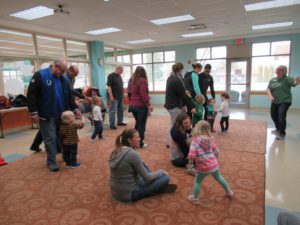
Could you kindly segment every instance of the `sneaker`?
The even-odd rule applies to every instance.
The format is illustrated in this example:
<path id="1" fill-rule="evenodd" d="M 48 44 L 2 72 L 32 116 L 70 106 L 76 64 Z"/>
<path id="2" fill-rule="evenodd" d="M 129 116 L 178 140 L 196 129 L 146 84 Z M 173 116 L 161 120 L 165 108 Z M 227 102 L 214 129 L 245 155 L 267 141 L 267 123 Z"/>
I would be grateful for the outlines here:
<path id="1" fill-rule="evenodd" d="M 66 164 L 66 168 L 71 168 L 71 165 L 70 164 Z"/>
<path id="2" fill-rule="evenodd" d="M 78 162 L 74 162 L 76 163 L 71 164 L 71 168 L 75 168 L 80 167 L 81 164 Z"/>
<path id="3" fill-rule="evenodd" d="M 226 194 L 226 197 L 231 198 L 232 198 L 234 194 L 233 191 L 229 190 L 231 191 L 226 192 L 225 196 Z"/>
<path id="4" fill-rule="evenodd" d="M 188 168 L 185 170 L 185 174 L 186 173 L 190 175 L 195 176 L 196 172 L 195 168 Z"/>
<path id="5" fill-rule="evenodd" d="M 120 123 L 119 122 L 118 126 L 127 126 L 127 123 L 122 123 L 124 122 Z"/>
<path id="6" fill-rule="evenodd" d="M 55 164 L 48 164 L 48 168 L 51 172 L 55 172 L 59 171 L 59 167 Z"/>
<path id="7" fill-rule="evenodd" d="M 95 139 L 90 138 L 90 142 L 93 143 L 95 143 Z"/>
<path id="8" fill-rule="evenodd" d="M 193 197 L 195 196 L 191 194 L 191 195 L 188 196 L 188 200 L 192 202 L 193 204 L 198 205 L 200 204 L 199 197 L 198 199 Z"/>
<path id="9" fill-rule="evenodd" d="M 42 151 L 42 149 L 40 148 L 30 148 L 31 151 L 38 152 Z"/>
<path id="10" fill-rule="evenodd" d="M 140 148 L 146 148 L 148 145 L 146 143 L 142 143 L 140 146 Z"/>
<path id="11" fill-rule="evenodd" d="M 274 129 L 270 132 L 273 134 L 278 134 L 279 132 L 279 130 L 275 129 Z"/>
<path id="12" fill-rule="evenodd" d="M 116 130 L 118 128 L 115 126 L 110 126 L 110 129 Z"/>
<path id="13" fill-rule="evenodd" d="M 277 140 L 283 140 L 285 137 L 285 135 L 281 134 L 277 134 L 276 137 Z"/>
<path id="14" fill-rule="evenodd" d="M 177 185 L 175 184 L 168 184 L 168 186 L 160 190 L 159 193 L 174 193 L 177 189 Z"/>

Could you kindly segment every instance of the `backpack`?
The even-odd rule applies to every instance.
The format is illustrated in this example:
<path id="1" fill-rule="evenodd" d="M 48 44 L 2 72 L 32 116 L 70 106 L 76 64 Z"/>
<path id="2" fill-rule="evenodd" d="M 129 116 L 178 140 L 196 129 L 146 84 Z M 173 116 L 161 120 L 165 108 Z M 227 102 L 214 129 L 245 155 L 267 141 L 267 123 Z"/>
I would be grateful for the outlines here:
<path id="1" fill-rule="evenodd" d="M 12 102 L 12 105 L 15 107 L 24 107 L 28 106 L 28 102 L 27 97 L 21 94 L 19 94 L 19 96 L 18 94 Z"/>
<path id="2" fill-rule="evenodd" d="M 0 96 L 0 109 L 7 109 L 11 107 L 11 103 L 10 103 L 9 99 L 8 99 L 4 96 Z"/>

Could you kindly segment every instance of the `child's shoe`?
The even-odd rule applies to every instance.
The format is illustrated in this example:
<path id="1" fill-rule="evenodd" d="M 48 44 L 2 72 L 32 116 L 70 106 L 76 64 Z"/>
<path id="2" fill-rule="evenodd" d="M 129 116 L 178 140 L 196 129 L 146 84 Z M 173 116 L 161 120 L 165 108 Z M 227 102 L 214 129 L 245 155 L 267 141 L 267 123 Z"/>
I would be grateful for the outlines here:
<path id="1" fill-rule="evenodd" d="M 193 204 L 197 205 L 201 204 L 200 203 L 199 199 L 194 198 L 194 195 L 189 195 L 188 198 L 188 200 L 192 202 Z"/>
<path id="2" fill-rule="evenodd" d="M 81 164 L 78 162 L 74 162 L 76 163 L 71 164 L 71 168 L 75 168 L 80 167 Z"/>
<path id="3" fill-rule="evenodd" d="M 95 143 L 95 139 L 90 138 L 90 142 L 93 143 Z"/>
<path id="4" fill-rule="evenodd" d="M 226 194 L 226 197 L 231 198 L 232 198 L 234 194 L 233 191 L 229 190 L 231 191 L 226 192 L 225 196 Z"/>
<path id="5" fill-rule="evenodd" d="M 70 164 L 66 164 L 66 168 L 71 168 L 71 165 Z"/>

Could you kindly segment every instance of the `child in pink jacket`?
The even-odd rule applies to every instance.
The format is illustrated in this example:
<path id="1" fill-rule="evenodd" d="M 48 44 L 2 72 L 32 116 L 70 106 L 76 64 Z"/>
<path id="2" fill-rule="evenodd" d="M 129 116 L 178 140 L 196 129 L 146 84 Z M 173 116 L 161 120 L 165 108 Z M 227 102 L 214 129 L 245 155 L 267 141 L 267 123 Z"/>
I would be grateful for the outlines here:
<path id="1" fill-rule="evenodd" d="M 211 127 L 207 121 L 199 121 L 196 125 L 193 131 L 193 136 L 194 134 L 193 140 L 190 146 L 188 158 L 189 158 L 189 164 L 196 164 L 196 171 L 194 183 L 194 193 L 188 196 L 188 200 L 195 204 L 200 204 L 199 198 L 200 194 L 200 185 L 202 181 L 207 175 L 212 174 L 216 181 L 224 188 L 226 192 L 226 196 L 231 197 L 233 196 L 233 192 L 231 191 L 227 182 L 225 181 L 220 172 L 217 159 L 218 155 L 218 149 L 211 134 Z"/>

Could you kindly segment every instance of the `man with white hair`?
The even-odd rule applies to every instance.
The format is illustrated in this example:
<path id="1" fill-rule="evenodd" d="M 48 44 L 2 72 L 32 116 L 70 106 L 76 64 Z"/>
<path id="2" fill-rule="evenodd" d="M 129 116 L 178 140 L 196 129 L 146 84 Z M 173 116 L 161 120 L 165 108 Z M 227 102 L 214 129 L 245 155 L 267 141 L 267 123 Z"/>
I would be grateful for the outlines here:
<path id="1" fill-rule="evenodd" d="M 60 118 L 63 111 L 72 110 L 79 117 L 80 113 L 77 108 L 67 79 L 63 75 L 67 69 L 67 62 L 63 59 L 57 59 L 49 67 L 36 72 L 33 76 L 29 84 L 27 98 L 28 96 L 28 108 L 31 114 L 31 119 L 35 122 L 39 121 L 40 131 L 44 142 L 47 155 L 47 166 L 50 171 L 55 172 L 59 170 L 59 168 L 56 163 L 57 143 L 59 142 L 58 131 L 60 124 Z"/>
<path id="2" fill-rule="evenodd" d="M 110 101 L 109 115 L 110 127 L 112 129 L 118 129 L 115 125 L 115 115 L 117 111 L 117 125 L 120 126 L 126 126 L 127 124 L 123 122 L 124 102 L 123 104 L 124 99 L 123 88 L 124 90 L 123 81 L 121 75 L 123 72 L 123 68 L 122 66 L 118 66 L 113 73 L 109 74 L 107 80 L 107 88 Z"/>
<path id="3" fill-rule="evenodd" d="M 267 91 L 268 92 L 268 96 L 271 102 L 272 102 L 271 107 L 271 116 L 276 128 L 272 133 L 276 134 L 278 140 L 284 139 L 286 132 L 286 118 L 287 112 L 292 102 L 292 98 L 291 87 L 295 87 L 296 85 L 300 84 L 300 77 L 295 78 L 287 75 L 287 66 L 282 65 L 276 68 L 276 77 L 272 78 L 269 83 Z"/>
<path id="4" fill-rule="evenodd" d="M 64 75 L 67 79 L 69 82 L 70 87 L 73 95 L 82 99 L 84 99 L 84 96 L 80 93 L 75 90 L 74 87 L 76 79 L 76 77 L 77 77 L 79 73 L 79 69 L 77 65 L 73 64 L 74 65 L 70 65 L 68 69 L 66 71 L 65 75 Z"/>

